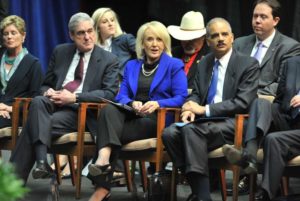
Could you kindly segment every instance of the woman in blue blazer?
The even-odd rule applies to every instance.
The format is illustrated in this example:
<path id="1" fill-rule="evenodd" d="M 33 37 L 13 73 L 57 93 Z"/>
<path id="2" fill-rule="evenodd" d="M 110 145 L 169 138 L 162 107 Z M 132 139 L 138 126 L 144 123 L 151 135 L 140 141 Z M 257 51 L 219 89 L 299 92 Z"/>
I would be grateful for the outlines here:
<path id="1" fill-rule="evenodd" d="M 89 172 L 88 177 L 95 183 L 97 188 L 89 201 L 100 200 L 107 200 L 110 194 L 110 181 L 111 175 L 114 169 L 114 164 L 121 146 L 124 144 L 137 140 L 152 138 L 156 136 L 156 110 L 161 107 L 181 107 L 187 95 L 187 80 L 183 68 L 183 64 L 181 60 L 170 57 L 171 53 L 170 37 L 165 26 L 158 21 L 152 21 L 141 26 L 138 31 L 137 35 L 136 50 L 138 59 L 129 61 L 125 68 L 123 81 L 121 85 L 120 91 L 116 98 L 117 102 L 131 106 L 135 112 L 131 112 L 115 106 L 111 104 L 101 110 L 98 126 L 97 139 L 97 147 L 99 151 L 94 164 L 89 165 Z"/>
<path id="2" fill-rule="evenodd" d="M 40 63 L 37 58 L 30 54 L 24 46 L 23 48 L 23 43 L 25 39 L 26 34 L 26 30 L 25 23 L 23 19 L 15 15 L 12 15 L 5 18 L 1 21 L 0 28 L 3 44 L 4 48 L 0 50 L 0 122 L 0 128 L 6 127 L 11 125 L 11 120 L 12 104 L 15 97 L 32 97 L 39 94 L 41 82 L 43 77 Z"/>
<path id="3" fill-rule="evenodd" d="M 110 52 L 114 54 L 118 57 L 119 63 L 119 70 L 120 68 L 119 74 L 121 79 L 123 78 L 124 66 L 128 60 L 136 58 L 135 45 L 135 37 L 131 34 L 127 34 L 122 31 L 120 24 L 118 20 L 117 15 L 111 8 L 100 8 L 93 12 L 92 17 L 95 23 L 94 27 L 97 33 L 97 45 Z"/>

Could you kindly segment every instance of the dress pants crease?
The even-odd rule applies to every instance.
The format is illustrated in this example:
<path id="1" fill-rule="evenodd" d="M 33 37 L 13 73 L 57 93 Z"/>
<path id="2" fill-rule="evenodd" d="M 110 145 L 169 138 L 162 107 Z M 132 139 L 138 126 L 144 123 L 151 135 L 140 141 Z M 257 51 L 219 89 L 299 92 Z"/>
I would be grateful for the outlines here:
<path id="1" fill-rule="evenodd" d="M 25 129 L 29 132 L 28 134 L 30 137 L 31 143 L 33 144 L 38 141 L 40 141 L 44 144 L 46 144 L 49 148 L 51 144 L 51 134 L 50 136 L 52 121 L 52 113 L 55 111 L 56 107 L 49 99 L 49 98 L 42 96 L 36 96 L 32 101 L 29 108 L 28 117 L 27 121 L 26 126 L 29 129 Z"/>
<path id="2" fill-rule="evenodd" d="M 100 149 L 109 145 L 119 147 L 125 144 L 133 141 L 138 140 L 156 137 L 156 119 L 155 114 L 145 117 L 140 117 L 130 112 L 120 109 L 115 106 L 109 104 L 104 108 L 100 112 L 100 116 L 98 120 L 98 124 L 99 124 L 97 132 L 97 138 L 96 142 L 98 149 Z"/>
<path id="3" fill-rule="evenodd" d="M 185 169 L 185 173 L 196 172 L 208 176 L 208 152 L 221 146 L 226 143 L 232 143 L 234 136 L 234 118 L 230 118 L 224 121 L 211 122 L 199 123 L 192 123 L 180 128 L 174 124 L 164 130 L 162 138 L 165 146 L 176 167 Z"/>
<path id="4" fill-rule="evenodd" d="M 36 159 L 35 157 L 34 142 L 40 141 L 44 144 L 50 147 L 53 133 L 63 134 L 67 132 L 72 132 L 77 130 L 77 112 L 71 107 L 66 106 L 60 107 L 56 107 L 47 97 L 41 96 L 36 96 L 32 101 L 30 105 L 27 122 L 23 128 L 19 138 L 17 142 L 15 150 L 13 152 L 10 160 L 14 163 L 16 167 L 16 171 L 19 176 L 26 181 L 30 172 L 30 171 L 34 164 Z"/>
<path id="5" fill-rule="evenodd" d="M 273 103 L 273 105 L 270 101 L 260 98 L 258 98 L 253 101 L 250 111 L 250 116 L 248 120 L 245 136 L 244 142 L 246 143 L 251 140 L 259 138 L 258 134 L 262 134 L 262 136 L 264 136 L 270 132 L 274 131 L 283 130 L 289 130 L 290 128 L 289 122 L 290 118 L 288 115 L 284 114 L 284 113 L 281 109 L 279 104 Z"/>
<path id="6" fill-rule="evenodd" d="M 264 171 L 262 183 L 262 188 L 268 192 L 270 198 L 273 199 L 276 195 L 276 193 L 280 185 L 281 175 L 282 177 L 287 162 L 292 158 L 288 157 L 291 155 L 295 156 L 300 154 L 300 130 L 291 130 L 289 131 L 281 131 L 268 134 L 265 139 L 264 144 Z"/>

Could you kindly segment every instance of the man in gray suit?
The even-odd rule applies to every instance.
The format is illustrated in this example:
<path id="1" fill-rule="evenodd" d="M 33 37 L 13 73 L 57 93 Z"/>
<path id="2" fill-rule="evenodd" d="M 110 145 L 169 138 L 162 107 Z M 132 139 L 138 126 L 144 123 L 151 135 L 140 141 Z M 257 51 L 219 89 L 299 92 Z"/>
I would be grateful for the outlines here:
<path id="1" fill-rule="evenodd" d="M 207 25 L 207 43 L 213 52 L 203 58 L 198 65 L 198 71 L 195 77 L 194 86 L 192 93 L 182 107 L 182 112 L 181 116 L 184 123 L 189 123 L 185 125 L 174 124 L 164 130 L 162 138 L 165 146 L 176 168 L 180 168 L 186 175 L 192 190 L 192 196 L 187 200 L 211 200 L 209 191 L 208 166 L 208 152 L 221 146 L 226 143 L 232 143 L 234 138 L 235 114 L 240 113 L 247 113 L 250 104 L 256 96 L 258 83 L 258 73 L 259 64 L 255 59 L 232 50 L 233 36 L 230 25 L 224 18 L 213 18 Z M 226 117 L 217 121 L 211 120 L 197 121 L 197 117 Z"/>
<path id="2" fill-rule="evenodd" d="M 31 103 L 27 122 L 23 129 L 15 149 L 12 154 L 11 160 L 16 166 L 16 170 L 19 176 L 26 181 L 33 165 L 36 161 L 36 167 L 33 171 L 33 178 L 47 178 L 51 173 L 51 169 L 47 162 L 47 147 L 51 147 L 51 140 L 54 135 L 59 135 L 77 130 L 77 116 L 78 103 L 83 102 L 100 102 L 102 98 L 113 99 L 116 94 L 118 85 L 118 65 L 117 58 L 110 53 L 103 50 L 95 45 L 96 34 L 93 27 L 94 23 L 90 16 L 84 13 L 77 13 L 70 18 L 69 25 L 69 32 L 74 44 L 65 44 L 59 45 L 55 48 L 51 57 L 46 76 L 41 88 L 41 95 L 34 98 Z M 96 116 L 91 113 L 87 113 L 87 127 L 92 134 L 96 132 Z"/>
<path id="3" fill-rule="evenodd" d="M 258 94 L 275 96 L 281 71 L 284 64 L 287 58 L 297 55 L 300 55 L 300 45 L 297 41 L 282 34 L 276 29 L 276 27 L 280 20 L 279 15 L 280 3 L 276 0 L 257 0 L 254 6 L 252 21 L 252 25 L 254 33 L 248 36 L 237 38 L 234 42 L 234 48 L 242 53 L 256 57 L 260 64 L 260 73 Z"/>

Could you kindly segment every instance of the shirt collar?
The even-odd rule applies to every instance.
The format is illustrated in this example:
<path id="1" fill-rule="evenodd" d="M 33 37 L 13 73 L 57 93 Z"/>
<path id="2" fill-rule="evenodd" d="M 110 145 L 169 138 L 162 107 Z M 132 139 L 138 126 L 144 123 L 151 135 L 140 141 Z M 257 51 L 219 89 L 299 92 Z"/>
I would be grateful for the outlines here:
<path id="1" fill-rule="evenodd" d="M 264 47 L 268 48 L 271 44 L 275 36 L 276 30 L 274 29 L 272 34 L 264 40 L 262 41 L 260 41 L 256 36 L 256 39 L 255 48 L 259 42 L 262 42 L 263 46 Z"/>
<path id="2" fill-rule="evenodd" d="M 227 67 L 226 66 L 228 65 L 230 58 L 232 54 L 232 47 L 224 56 L 219 59 L 215 58 L 215 62 L 217 60 L 219 60 L 221 66 Z"/>
<path id="3" fill-rule="evenodd" d="M 87 57 L 89 57 L 91 54 L 94 48 L 89 51 L 87 52 L 84 52 L 84 58 Z M 79 55 L 79 50 L 77 49 L 76 51 L 76 55 L 80 56 Z"/>

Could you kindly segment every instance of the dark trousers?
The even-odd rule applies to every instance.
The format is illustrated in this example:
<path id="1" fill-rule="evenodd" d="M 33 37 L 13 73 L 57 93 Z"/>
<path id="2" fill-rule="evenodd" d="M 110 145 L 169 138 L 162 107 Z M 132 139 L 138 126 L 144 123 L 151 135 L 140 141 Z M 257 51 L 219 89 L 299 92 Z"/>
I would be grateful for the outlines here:
<path id="1" fill-rule="evenodd" d="M 12 120 L 11 119 L 7 119 L 2 117 L 0 117 L 0 128 L 2 128 L 7 127 L 12 125 Z"/>
<path id="2" fill-rule="evenodd" d="M 266 136 L 263 146 L 264 152 L 264 161 L 263 178 L 261 186 L 268 192 L 270 198 L 273 199 L 276 195 L 276 193 L 279 187 L 281 178 L 283 174 L 287 161 L 291 160 L 294 156 L 300 155 L 300 130 L 291 130 L 289 131 L 282 131 L 278 132 L 270 133 Z"/>
<path id="3" fill-rule="evenodd" d="M 184 169 L 185 173 L 194 172 L 204 175 L 208 176 L 208 152 L 221 146 L 226 143 L 232 143 L 234 136 L 234 118 L 231 118 L 224 121 L 213 122 L 197 123 L 192 123 L 180 128 L 174 124 L 164 130 L 162 137 L 163 142 L 175 166 L 175 167 Z"/>
<path id="4" fill-rule="evenodd" d="M 47 97 L 41 96 L 36 96 L 32 101 L 29 109 L 28 118 L 26 124 L 23 128 L 19 138 L 15 149 L 12 153 L 11 160 L 16 166 L 16 171 L 19 176 L 26 181 L 35 161 L 35 156 L 34 143 L 41 142 L 49 147 L 51 146 L 52 135 L 60 135 L 67 132 L 72 132 L 77 130 L 77 113 L 76 109 L 68 106 L 58 107 L 50 101 Z"/>
<path id="5" fill-rule="evenodd" d="M 279 104 L 275 103 L 272 103 L 267 100 L 260 98 L 256 98 L 251 105 L 250 114 L 248 121 L 247 126 L 246 132 L 244 138 L 244 142 L 246 143 L 251 140 L 256 139 L 261 135 L 263 136 L 273 131 L 287 130 L 291 129 L 290 124 L 291 120 L 292 121 L 290 116 L 282 111 Z"/>
<path id="6" fill-rule="evenodd" d="M 98 122 L 96 142 L 98 150 L 104 147 L 108 146 L 112 147 L 112 155 L 110 159 L 112 163 L 115 159 L 116 161 L 119 150 L 119 148 L 123 145 L 133 141 L 150 138 L 156 137 L 156 129 L 157 125 L 156 120 L 156 114 L 152 114 L 146 117 L 141 117 L 112 105 L 108 105 L 100 111 L 100 116 Z"/>

